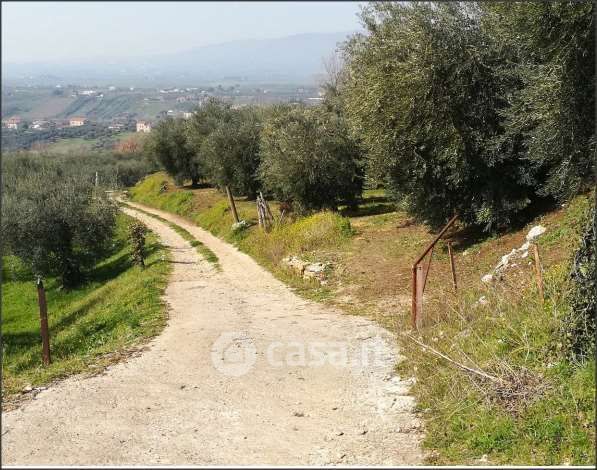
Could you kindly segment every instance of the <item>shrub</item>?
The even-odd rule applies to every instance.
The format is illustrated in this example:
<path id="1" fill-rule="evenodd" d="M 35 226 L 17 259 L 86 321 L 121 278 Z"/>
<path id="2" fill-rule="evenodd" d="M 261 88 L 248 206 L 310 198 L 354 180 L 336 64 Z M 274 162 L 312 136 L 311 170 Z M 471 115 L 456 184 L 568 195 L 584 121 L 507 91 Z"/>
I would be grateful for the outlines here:
<path id="1" fill-rule="evenodd" d="M 323 208 L 336 209 L 341 202 L 354 203 L 361 192 L 363 179 L 359 158 L 360 154 L 357 145 L 349 136 L 348 131 L 342 118 L 321 108 L 310 108 L 279 106 L 265 122 L 261 136 L 261 153 L 260 176 L 264 187 L 279 200 L 284 202 L 291 201 L 299 213 Z"/>
<path id="2" fill-rule="evenodd" d="M 569 358 L 575 360 L 585 360 L 595 356 L 595 341 L 597 306 L 597 265 L 595 255 L 595 246 L 597 242 L 597 237 L 595 223 L 595 206 L 589 212 L 580 246 L 576 254 L 571 271 L 571 278 L 573 282 L 570 311 L 564 319 L 564 331 L 566 351 Z"/>
<path id="3" fill-rule="evenodd" d="M 144 258 L 145 260 L 145 237 L 148 230 L 146 226 L 142 223 L 138 221 L 133 221 L 129 227 L 129 236 L 132 246 L 132 255 L 134 263 L 138 265 L 143 268 L 145 267 Z"/>

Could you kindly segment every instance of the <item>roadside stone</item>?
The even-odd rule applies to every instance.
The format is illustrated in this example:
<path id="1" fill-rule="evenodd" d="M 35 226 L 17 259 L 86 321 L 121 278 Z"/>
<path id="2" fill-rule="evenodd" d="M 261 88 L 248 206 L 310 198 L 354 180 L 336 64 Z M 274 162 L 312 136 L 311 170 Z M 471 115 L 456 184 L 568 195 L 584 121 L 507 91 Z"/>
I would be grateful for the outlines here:
<path id="1" fill-rule="evenodd" d="M 282 263 L 305 279 L 316 279 L 323 283 L 325 280 L 325 270 L 329 267 L 329 263 L 315 262 L 317 263 L 310 263 L 301 259 L 296 256 L 290 256 L 283 259 Z"/>
<path id="2" fill-rule="evenodd" d="M 526 236 L 526 240 L 530 242 L 531 241 L 532 241 L 541 235 L 546 231 L 546 228 L 540 225 L 538 225 L 531 228 L 531 229 Z"/>

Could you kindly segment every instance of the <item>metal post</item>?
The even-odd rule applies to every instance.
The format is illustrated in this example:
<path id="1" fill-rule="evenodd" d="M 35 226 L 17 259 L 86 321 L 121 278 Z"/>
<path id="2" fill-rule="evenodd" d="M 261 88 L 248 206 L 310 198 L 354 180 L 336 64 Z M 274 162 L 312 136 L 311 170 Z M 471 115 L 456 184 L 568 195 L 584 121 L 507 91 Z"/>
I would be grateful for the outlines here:
<path id="1" fill-rule="evenodd" d="M 43 365 L 48 366 L 51 362 L 50 352 L 49 335 L 46 295 L 41 277 L 38 277 L 37 284 L 39 310 L 40 314 L 40 320 L 42 344 L 42 353 Z"/>
<path id="2" fill-rule="evenodd" d="M 454 291 L 457 292 L 458 290 L 457 286 L 457 282 L 455 266 L 454 257 L 452 249 L 452 244 L 451 239 L 447 241 L 448 250 L 450 261 Z"/>
<path id="3" fill-rule="evenodd" d="M 418 328 L 421 322 L 422 303 L 423 299 L 423 293 L 426 281 L 426 277 L 431 263 L 431 256 L 425 273 L 424 274 L 420 265 L 426 255 L 432 250 L 434 246 L 457 219 L 459 215 L 455 214 L 442 229 L 415 261 L 412 266 L 412 292 L 411 319 L 413 328 Z"/>
<path id="4" fill-rule="evenodd" d="M 416 279 L 417 277 L 417 292 L 416 299 L 417 297 L 416 310 L 415 326 L 417 330 L 422 326 L 422 314 L 424 285 L 425 281 L 424 278 L 424 274 L 422 266 L 418 265 L 417 268 Z"/>
<path id="5" fill-rule="evenodd" d="M 537 245 L 533 243 L 533 247 L 535 262 L 535 270 L 540 300 L 543 305 L 544 302 L 544 290 L 542 272 L 541 264 Z"/>
<path id="6" fill-rule="evenodd" d="M 429 253 L 429 256 L 428 261 L 423 274 L 423 281 L 422 292 L 424 292 L 426 287 L 427 280 L 431 264 L 433 255 L 434 247 L 432 247 Z"/>

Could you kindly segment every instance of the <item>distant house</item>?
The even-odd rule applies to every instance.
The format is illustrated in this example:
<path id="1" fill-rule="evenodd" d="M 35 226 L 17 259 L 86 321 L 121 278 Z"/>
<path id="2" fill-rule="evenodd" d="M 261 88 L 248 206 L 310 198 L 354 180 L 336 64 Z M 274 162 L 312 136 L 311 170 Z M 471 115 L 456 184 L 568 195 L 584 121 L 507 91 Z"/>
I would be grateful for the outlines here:
<path id="1" fill-rule="evenodd" d="M 186 119 L 190 119 L 194 114 L 193 112 L 183 112 L 182 115 L 183 118 Z"/>
<path id="2" fill-rule="evenodd" d="M 43 120 L 34 120 L 31 125 L 31 129 L 40 130 L 47 129 L 50 125 L 49 121 Z"/>
<path id="3" fill-rule="evenodd" d="M 15 130 L 22 126 L 22 122 L 21 118 L 17 116 L 14 116 L 4 121 L 6 127 L 10 129 L 15 129 Z"/>
<path id="4" fill-rule="evenodd" d="M 137 121 L 136 124 L 136 131 L 139 132 L 149 133 L 152 129 L 152 124 L 148 121 Z"/>
<path id="5" fill-rule="evenodd" d="M 69 126 L 71 127 L 75 127 L 82 126 L 88 123 L 89 122 L 86 118 L 82 117 L 73 117 L 69 119 Z"/>

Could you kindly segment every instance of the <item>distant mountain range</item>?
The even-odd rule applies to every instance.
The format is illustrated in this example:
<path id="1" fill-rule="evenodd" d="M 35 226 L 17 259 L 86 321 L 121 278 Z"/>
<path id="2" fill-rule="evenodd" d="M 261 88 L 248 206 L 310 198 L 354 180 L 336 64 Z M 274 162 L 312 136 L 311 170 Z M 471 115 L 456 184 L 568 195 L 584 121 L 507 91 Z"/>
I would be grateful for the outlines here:
<path id="1" fill-rule="evenodd" d="M 3 80 L 7 83 L 55 84 L 64 82 L 82 84 L 146 85 L 166 86 L 219 81 L 228 81 L 313 83 L 323 71 L 323 59 L 329 57 L 341 42 L 345 41 L 351 32 L 332 33 L 308 33 L 279 38 L 242 40 L 200 47 L 182 52 L 129 59 L 107 60 L 81 60 L 68 63 L 30 63 L 26 64 L 4 63 L 2 69 Z"/>

